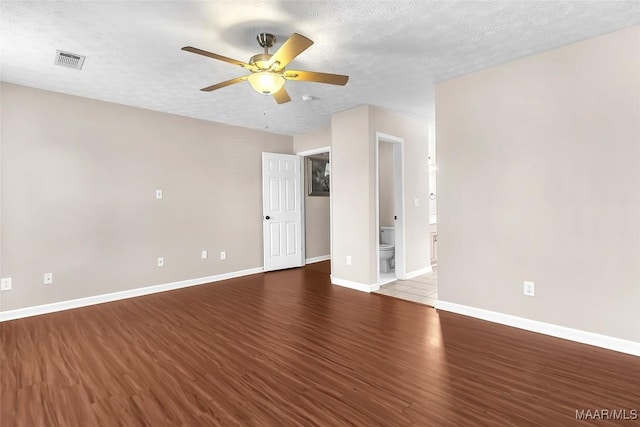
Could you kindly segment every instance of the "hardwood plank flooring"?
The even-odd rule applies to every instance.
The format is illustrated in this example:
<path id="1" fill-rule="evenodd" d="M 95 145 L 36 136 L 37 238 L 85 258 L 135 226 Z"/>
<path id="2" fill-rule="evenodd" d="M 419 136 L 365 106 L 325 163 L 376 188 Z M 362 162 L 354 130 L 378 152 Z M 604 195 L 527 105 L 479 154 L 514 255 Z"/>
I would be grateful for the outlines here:
<path id="1" fill-rule="evenodd" d="M 370 426 L 589 425 L 576 419 L 576 410 L 626 409 L 629 417 L 640 408 L 640 358 L 502 326 L 379 295 L 363 293 L 329 285 L 329 265 L 327 261 L 298 269 L 262 274 L 57 313 L 0 323 L 0 426 L 36 426 Z M 589 421 L 598 425 L 639 425 L 639 419 L 622 421 L 606 420 Z"/>

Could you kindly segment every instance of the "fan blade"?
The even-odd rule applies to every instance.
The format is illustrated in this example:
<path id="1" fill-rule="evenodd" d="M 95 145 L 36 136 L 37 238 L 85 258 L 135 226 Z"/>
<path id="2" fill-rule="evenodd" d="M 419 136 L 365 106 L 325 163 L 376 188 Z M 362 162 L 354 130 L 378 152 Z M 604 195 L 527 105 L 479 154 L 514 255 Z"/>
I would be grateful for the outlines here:
<path id="1" fill-rule="evenodd" d="M 291 101 L 291 100 L 287 92 L 284 87 L 279 90 L 279 91 L 272 95 L 278 104 L 282 104 Z"/>
<path id="2" fill-rule="evenodd" d="M 270 67 L 277 62 L 280 64 L 276 67 L 276 70 L 280 70 L 284 68 L 296 57 L 313 44 L 313 41 L 297 33 L 293 33 L 272 56 L 267 65 Z"/>
<path id="3" fill-rule="evenodd" d="M 243 76 L 241 77 L 235 78 L 210 86 L 200 89 L 202 91 L 209 92 L 228 86 L 248 80 L 248 76 Z"/>
<path id="4" fill-rule="evenodd" d="M 293 70 L 288 70 L 284 73 L 284 77 L 289 80 L 307 81 L 314 82 L 324 83 L 343 86 L 349 81 L 349 76 L 343 75 L 324 73 L 307 71 Z"/>
<path id="5" fill-rule="evenodd" d="M 193 53 L 205 56 L 222 61 L 235 65 L 237 65 L 249 70 L 256 70 L 258 69 L 254 66 L 244 62 L 230 58 L 210 52 L 204 50 L 189 46 L 184 46 L 182 50 Z"/>

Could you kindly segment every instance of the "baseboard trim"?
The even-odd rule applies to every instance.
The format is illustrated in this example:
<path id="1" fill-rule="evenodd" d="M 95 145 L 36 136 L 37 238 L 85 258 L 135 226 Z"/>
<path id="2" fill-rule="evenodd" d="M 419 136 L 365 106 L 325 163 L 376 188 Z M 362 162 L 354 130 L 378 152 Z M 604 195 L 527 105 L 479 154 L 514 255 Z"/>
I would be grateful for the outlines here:
<path id="1" fill-rule="evenodd" d="M 412 271 L 414 272 L 405 273 L 405 280 L 408 280 L 425 274 L 429 273 L 433 271 L 432 266 L 428 266 L 418 270 Z"/>
<path id="2" fill-rule="evenodd" d="M 435 304 L 435 309 L 451 312 L 517 328 L 585 344 L 591 345 L 619 352 L 640 356 L 640 342 L 636 342 L 571 328 L 501 313 L 439 300 Z"/>
<path id="3" fill-rule="evenodd" d="M 56 312 L 98 304 L 146 295 L 220 281 L 255 274 L 264 272 L 263 267 L 249 269 L 205 277 L 169 283 L 98 295 L 53 303 L 0 312 L 0 322 Z"/>
<path id="4" fill-rule="evenodd" d="M 332 284 L 368 293 L 376 291 L 380 288 L 378 284 L 372 284 L 370 285 L 339 278 L 335 277 L 331 274 L 331 282 Z"/>
<path id="5" fill-rule="evenodd" d="M 305 264 L 308 264 L 320 262 L 324 261 L 329 260 L 331 259 L 331 255 L 325 255 L 321 256 L 315 257 L 305 259 Z"/>

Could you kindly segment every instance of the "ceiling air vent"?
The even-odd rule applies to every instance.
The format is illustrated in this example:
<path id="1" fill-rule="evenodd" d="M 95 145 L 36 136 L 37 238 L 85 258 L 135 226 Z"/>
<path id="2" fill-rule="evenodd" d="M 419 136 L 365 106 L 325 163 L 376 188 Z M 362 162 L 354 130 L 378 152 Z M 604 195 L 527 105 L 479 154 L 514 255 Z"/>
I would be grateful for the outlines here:
<path id="1" fill-rule="evenodd" d="M 79 70 L 82 68 L 85 58 L 85 56 L 59 50 L 56 50 L 56 54 L 54 64 L 63 66 Z"/>

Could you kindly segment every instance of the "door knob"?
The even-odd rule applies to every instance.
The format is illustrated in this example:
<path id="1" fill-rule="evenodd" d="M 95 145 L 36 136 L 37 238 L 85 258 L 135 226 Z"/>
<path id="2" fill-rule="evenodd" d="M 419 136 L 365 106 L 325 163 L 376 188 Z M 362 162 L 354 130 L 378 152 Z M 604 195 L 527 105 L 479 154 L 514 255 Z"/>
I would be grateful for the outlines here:
<path id="1" fill-rule="evenodd" d="M 270 216 L 265 216 L 265 219 L 268 220 L 270 219 Z"/>

